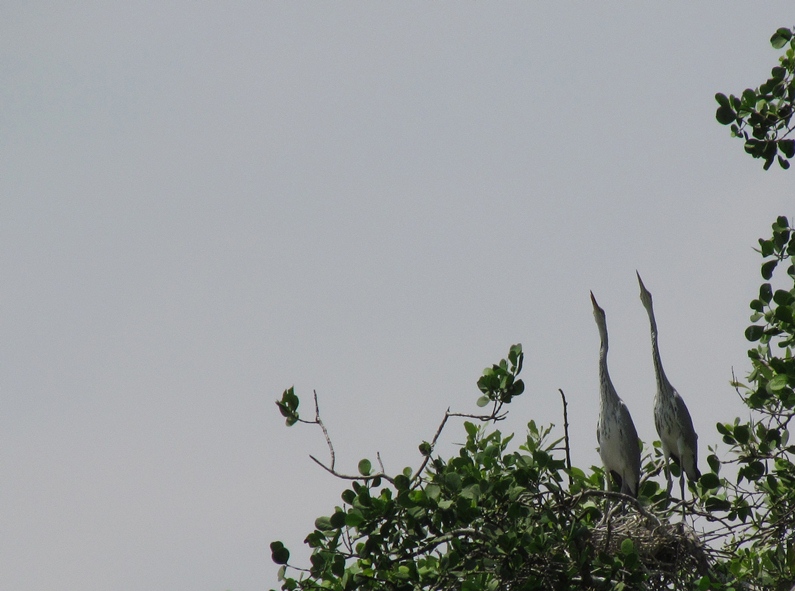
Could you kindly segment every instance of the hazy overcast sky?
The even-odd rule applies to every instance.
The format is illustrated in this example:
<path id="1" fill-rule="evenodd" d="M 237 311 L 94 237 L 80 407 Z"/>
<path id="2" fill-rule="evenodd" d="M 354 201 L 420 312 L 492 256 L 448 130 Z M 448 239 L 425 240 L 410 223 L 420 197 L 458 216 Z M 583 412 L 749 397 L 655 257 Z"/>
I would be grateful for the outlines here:
<path id="1" fill-rule="evenodd" d="M 688 402 L 700 437 L 701 463 L 718 439 L 713 424 L 744 413 L 728 380 L 747 371 L 743 332 L 760 279 L 754 246 L 778 214 L 793 215 L 793 173 L 763 170 L 714 119 L 716 91 L 738 93 L 765 80 L 778 55 L 767 42 L 777 27 L 793 25 L 792 2 L 672 2 L 472 3 L 134 2 L 117 3 L 5 2 L 0 12 L 0 428 L 0 588 L 20 590 L 261 590 L 277 585 L 268 543 L 281 538 L 296 554 L 315 517 L 332 512 L 344 485 L 313 465 L 307 454 L 328 457 L 322 434 L 308 428 L 286 429 L 273 403 L 293 383 L 307 412 L 315 388 L 343 471 L 354 472 L 359 459 L 380 453 L 389 472 L 420 464 L 417 443 L 432 436 L 446 408 L 473 413 L 479 373 L 520 341 L 524 346 L 526 391 L 500 429 L 522 433 L 528 420 L 562 424 L 558 387 L 569 395 L 574 463 L 585 468 L 596 463 L 598 337 L 588 293 L 592 289 L 607 315 L 612 377 L 645 442 L 656 438 L 651 413 L 654 384 L 647 319 L 637 295 L 636 268 L 654 295 L 663 361 L 669 377 Z M 450 423 L 438 451 L 449 456 L 464 436 L 460 423 Z"/>

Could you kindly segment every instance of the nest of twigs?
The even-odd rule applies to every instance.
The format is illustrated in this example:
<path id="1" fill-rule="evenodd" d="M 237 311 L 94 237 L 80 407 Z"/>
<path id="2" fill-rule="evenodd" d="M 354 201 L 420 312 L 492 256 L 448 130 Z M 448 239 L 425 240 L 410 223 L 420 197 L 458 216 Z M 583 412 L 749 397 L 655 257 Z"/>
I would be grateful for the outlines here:
<path id="1" fill-rule="evenodd" d="M 652 514 L 643 515 L 625 506 L 596 527 L 591 531 L 591 542 L 596 550 L 610 554 L 616 554 L 622 552 L 622 543 L 627 539 L 631 540 L 639 559 L 649 574 L 654 576 L 663 588 L 680 579 L 683 573 L 700 576 L 708 574 L 710 566 L 709 550 L 701 540 L 693 528 L 682 522 L 672 523 L 656 519 Z"/>

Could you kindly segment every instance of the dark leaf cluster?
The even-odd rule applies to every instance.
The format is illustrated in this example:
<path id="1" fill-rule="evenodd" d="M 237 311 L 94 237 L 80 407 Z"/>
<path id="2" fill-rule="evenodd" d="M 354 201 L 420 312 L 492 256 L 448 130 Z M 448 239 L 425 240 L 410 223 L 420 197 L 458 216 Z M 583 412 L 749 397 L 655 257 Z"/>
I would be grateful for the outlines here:
<path id="1" fill-rule="evenodd" d="M 750 420 L 718 424 L 717 429 L 733 455 L 737 471 L 736 483 L 732 487 L 732 513 L 752 527 L 734 543 L 737 551 L 731 562 L 731 573 L 752 579 L 761 587 L 795 583 L 795 545 L 792 540 L 795 529 L 795 465 L 793 461 L 795 445 L 791 445 L 789 425 L 795 413 L 795 360 L 792 356 L 792 348 L 795 343 L 795 235 L 787 218 L 782 216 L 773 223 L 770 238 L 760 239 L 758 251 L 763 259 L 760 269 L 763 281 L 757 297 L 750 302 L 752 324 L 745 330 L 745 337 L 754 345 L 747 351 L 752 368 L 744 382 L 734 380 L 734 385 L 744 402 L 754 412 Z"/>
<path id="2" fill-rule="evenodd" d="M 490 368 L 486 368 L 477 383 L 479 389 L 484 395 L 478 399 L 477 406 L 484 407 L 491 403 L 495 403 L 495 408 L 499 408 L 504 404 L 510 403 L 514 397 L 518 396 L 524 392 L 524 382 L 516 376 L 521 372 L 524 357 L 521 344 L 511 346 L 507 360 L 503 359 L 497 364 L 493 364 Z"/>
<path id="3" fill-rule="evenodd" d="M 744 150 L 753 157 L 763 159 L 765 171 L 777 160 L 780 166 L 785 169 L 789 168 L 791 159 L 795 156 L 795 139 L 788 138 L 793 129 L 792 117 L 795 104 L 795 29 L 779 28 L 769 41 L 775 49 L 787 48 L 779 60 L 779 65 L 772 68 L 770 78 L 756 89 L 747 88 L 738 96 L 719 93 L 714 96 L 719 105 L 715 116 L 719 123 L 731 126 L 731 135 L 744 141 Z"/>

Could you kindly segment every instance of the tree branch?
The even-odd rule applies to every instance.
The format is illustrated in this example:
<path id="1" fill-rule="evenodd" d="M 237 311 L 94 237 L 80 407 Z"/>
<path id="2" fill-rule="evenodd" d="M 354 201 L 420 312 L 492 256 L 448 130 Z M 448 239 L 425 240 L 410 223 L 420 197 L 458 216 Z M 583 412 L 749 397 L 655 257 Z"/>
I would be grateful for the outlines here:
<path id="1" fill-rule="evenodd" d="M 366 475 L 348 475 L 340 473 L 319 461 L 319 460 L 312 455 L 308 456 L 319 466 L 334 476 L 341 479 L 348 480 L 353 480 L 370 481 L 378 478 L 382 478 L 394 484 L 394 479 L 383 472 L 384 471 L 374 474 Z"/>
<path id="2" fill-rule="evenodd" d="M 564 431 L 564 436 L 566 460 L 566 465 L 569 472 L 568 476 L 569 482 L 569 486 L 572 486 L 573 480 L 572 482 L 571 470 L 572 466 L 571 464 L 568 426 L 567 405 L 567 401 L 564 393 L 562 389 L 558 389 L 562 399 L 563 405 Z"/>

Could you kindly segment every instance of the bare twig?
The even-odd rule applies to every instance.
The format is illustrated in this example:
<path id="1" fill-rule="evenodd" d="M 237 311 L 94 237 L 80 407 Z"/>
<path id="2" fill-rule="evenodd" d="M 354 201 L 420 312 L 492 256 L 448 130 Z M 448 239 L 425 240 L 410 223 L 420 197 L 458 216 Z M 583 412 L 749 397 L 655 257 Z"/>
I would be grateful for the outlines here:
<path id="1" fill-rule="evenodd" d="M 454 416 L 450 412 L 449 406 L 430 444 L 430 449 L 419 467 L 411 478 L 412 481 L 417 480 L 424 470 L 428 462 L 429 462 L 431 453 L 446 423 L 450 416 Z"/>
<path id="2" fill-rule="evenodd" d="M 507 416 L 507 412 L 498 415 L 501 405 L 500 407 L 496 407 L 490 415 L 478 415 L 463 413 L 453 413 L 448 411 L 447 413 L 449 417 L 454 417 L 469 418 L 483 422 L 494 421 L 494 422 L 504 420 Z"/>
<path id="3" fill-rule="evenodd" d="M 380 455 L 380 451 L 376 453 L 377 460 L 379 464 L 381 471 L 382 474 L 386 472 L 385 471 L 384 466 Z"/>
<path id="4" fill-rule="evenodd" d="M 336 456 L 330 436 L 326 427 L 321 418 L 319 408 L 318 398 L 316 390 L 314 390 L 315 419 L 311 421 L 299 418 L 299 422 L 307 424 L 315 424 L 319 425 L 323 432 L 330 454 L 330 465 L 327 466 L 312 455 L 309 457 L 318 465 L 331 474 L 341 479 L 370 481 L 379 478 L 383 478 L 394 484 L 394 479 L 385 474 L 379 453 L 377 456 L 381 469 L 380 473 L 365 476 L 361 475 L 347 475 L 340 473 L 336 470 Z"/>
<path id="5" fill-rule="evenodd" d="M 482 422 L 503 420 L 507 416 L 507 412 L 499 414 L 503 403 L 495 404 L 490 415 L 476 415 L 472 414 L 451 412 L 449 406 L 430 443 L 430 450 L 419 467 L 411 478 L 412 481 L 416 481 L 423 472 L 429 461 L 431 453 L 447 421 L 450 417 L 469 418 L 474 420 L 478 420 Z"/>
<path id="6" fill-rule="evenodd" d="M 323 432 L 326 439 L 327 444 L 329 448 L 331 459 L 331 471 L 333 472 L 335 468 L 335 454 L 331 440 L 328 432 L 325 426 L 320 417 L 317 392 L 313 390 L 316 415 L 315 421 L 321 428 Z"/>
<path id="7" fill-rule="evenodd" d="M 322 468 L 331 474 L 338 478 L 348 480 L 354 480 L 369 481 L 382 478 L 394 484 L 394 479 L 383 472 L 367 475 L 348 475 L 340 473 L 326 465 L 310 454 L 311 459 Z"/>
<path id="8" fill-rule="evenodd" d="M 568 426 L 567 405 L 567 401 L 564 393 L 562 389 L 559 389 L 563 404 L 564 432 L 564 436 L 566 460 L 566 465 L 569 472 L 568 477 L 570 486 L 572 485 L 571 468 L 570 448 Z"/>
<path id="9" fill-rule="evenodd" d="M 661 525 L 659 518 L 645 508 L 641 503 L 639 499 L 623 493 L 604 490 L 588 489 L 580 492 L 575 498 L 597 497 L 612 498 L 617 499 L 629 504 L 633 505 L 636 510 L 643 516 L 652 521 L 657 525 Z"/>
<path id="10" fill-rule="evenodd" d="M 330 436 L 327 429 L 320 416 L 318 397 L 316 390 L 314 390 L 315 420 L 298 419 L 298 422 L 306 424 L 315 424 L 319 425 L 324 435 L 330 455 L 330 465 L 325 464 L 312 455 L 309 457 L 319 466 L 339 479 L 370 481 L 378 478 L 382 478 L 394 484 L 394 478 L 387 475 L 379 452 L 376 454 L 380 469 L 380 473 L 367 475 L 349 475 L 340 473 L 336 469 L 336 456 Z M 507 412 L 500 414 L 503 404 L 499 402 L 495 402 L 492 412 L 487 415 L 478 415 L 463 413 L 454 413 L 448 408 L 430 444 L 430 450 L 419 467 L 410 479 L 415 482 L 423 472 L 429 461 L 431 453 L 447 421 L 451 417 L 467 418 L 483 422 L 503 420 L 507 416 Z"/>

